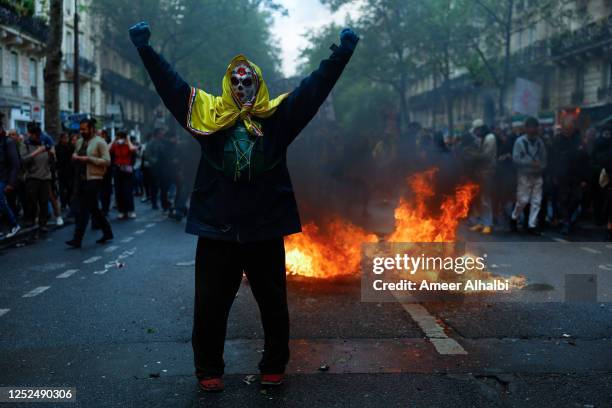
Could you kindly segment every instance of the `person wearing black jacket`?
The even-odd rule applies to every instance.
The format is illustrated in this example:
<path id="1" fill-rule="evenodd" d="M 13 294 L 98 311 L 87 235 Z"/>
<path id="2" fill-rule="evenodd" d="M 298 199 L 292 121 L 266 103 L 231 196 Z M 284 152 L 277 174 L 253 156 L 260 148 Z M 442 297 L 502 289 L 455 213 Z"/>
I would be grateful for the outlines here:
<path id="1" fill-rule="evenodd" d="M 590 173 L 589 155 L 582 142 L 579 130 L 575 129 L 574 125 L 572 121 L 567 121 L 564 125 L 561 133 L 553 145 L 553 153 L 551 156 L 553 159 L 552 169 L 553 183 L 556 190 L 556 196 L 558 204 L 561 227 L 561 233 L 565 235 L 569 233 L 573 223 L 573 217 L 582 200 L 583 193 L 588 184 Z"/>
<path id="2" fill-rule="evenodd" d="M 61 132 L 58 143 L 56 147 L 56 154 L 57 160 L 56 167 L 59 186 L 59 193 L 62 209 L 66 209 L 71 203 L 72 194 L 74 179 L 74 170 L 72 160 L 72 156 L 74 152 L 74 147 L 70 142 L 68 133 Z"/>
<path id="3" fill-rule="evenodd" d="M 6 197 L 6 193 L 13 191 L 16 185 L 20 162 L 17 149 L 15 143 L 7 135 L 3 127 L 0 124 L 0 211 L 8 221 L 10 229 L 6 237 L 12 237 L 21 229 L 13 212 L 8 204 Z M 1 238 L 3 233 L 0 233 Z"/>
<path id="4" fill-rule="evenodd" d="M 314 116 L 341 75 L 360 38 L 350 29 L 344 29 L 340 35 L 341 46 L 332 45 L 332 55 L 321 62 L 320 67 L 307 77 L 266 116 L 251 117 L 246 105 L 257 107 L 256 102 L 267 90 L 257 67 L 245 58 L 239 68 L 230 64 L 224 80 L 225 87 L 230 70 L 233 102 L 240 111 L 240 117 L 213 132 L 204 132 L 191 126 L 194 112 L 198 113 L 194 100 L 199 97 L 207 97 L 202 91 L 189 86 L 149 44 L 150 30 L 148 23 L 142 22 L 130 28 L 130 35 L 162 101 L 180 124 L 194 136 L 201 146 L 201 157 L 187 219 L 186 232 L 199 236 L 196 254 L 195 305 L 192 341 L 196 374 L 201 388 L 207 391 L 219 391 L 223 389 L 222 375 L 224 370 L 223 353 L 228 314 L 245 271 L 260 310 L 265 334 L 264 351 L 259 367 L 263 385 L 280 385 L 289 357 L 289 319 L 287 305 L 284 236 L 302 231 L 286 160 L 287 148 Z M 200 112 L 216 113 L 204 108 Z"/>

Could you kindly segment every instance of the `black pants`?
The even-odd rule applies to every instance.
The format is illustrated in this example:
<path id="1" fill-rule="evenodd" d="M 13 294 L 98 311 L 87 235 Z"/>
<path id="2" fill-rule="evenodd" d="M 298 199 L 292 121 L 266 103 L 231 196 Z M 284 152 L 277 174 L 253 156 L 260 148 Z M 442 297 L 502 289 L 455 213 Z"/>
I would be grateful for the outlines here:
<path id="1" fill-rule="evenodd" d="M 192 338 L 196 376 L 200 379 L 207 376 L 218 376 L 224 373 L 223 352 L 229 312 L 241 282 L 244 271 L 249 281 L 252 292 L 258 304 L 265 334 L 264 351 L 259 367 L 260 372 L 268 374 L 283 374 L 289 358 L 289 317 L 287 304 L 286 287 L 285 254 L 283 238 L 250 243 L 242 243 L 212 240 L 200 237 L 198 241 L 196 259 L 194 320 Z"/>
<path id="2" fill-rule="evenodd" d="M 59 196 L 61 204 L 62 209 L 69 207 L 71 203 L 72 191 L 74 182 L 72 177 L 67 170 L 66 172 L 60 172 L 58 176 L 59 190 Z"/>
<path id="3" fill-rule="evenodd" d="M 26 191 L 25 214 L 26 224 L 30 225 L 34 223 L 37 213 L 38 215 L 38 223 L 40 227 L 46 227 L 48 218 L 48 204 L 50 196 L 50 192 L 51 180 L 27 179 L 26 182 Z"/>
<path id="4" fill-rule="evenodd" d="M 78 186 L 77 199 L 79 211 L 77 216 L 74 236 L 74 240 L 81 241 L 85 233 L 90 217 L 92 218 L 92 222 L 99 226 L 106 237 L 112 234 L 112 230 L 109 222 L 102 212 L 99 207 L 98 199 L 103 182 L 100 180 L 88 180 L 90 181 L 81 180 Z"/>
<path id="5" fill-rule="evenodd" d="M 572 217 L 580 205 L 583 197 L 583 191 L 579 183 L 570 182 L 560 185 L 558 189 L 557 196 L 561 223 L 568 227 L 572 225 Z"/>
<path id="6" fill-rule="evenodd" d="M 115 182 L 116 192 L 117 208 L 120 213 L 126 213 L 134 211 L 133 182 L 133 174 L 119 170 L 117 170 L 115 174 Z"/>
<path id="7" fill-rule="evenodd" d="M 100 187 L 98 188 L 99 192 L 99 199 L 102 207 L 102 211 L 105 215 L 109 213 L 112 193 L 113 188 L 112 181 L 112 174 L 111 169 L 109 169 L 100 183 Z M 97 227 L 97 223 L 94 218 L 94 223 Z"/>
<path id="8" fill-rule="evenodd" d="M 145 195 L 147 198 L 151 199 L 152 191 L 152 172 L 150 168 L 148 167 L 143 166 L 142 169 L 143 179 L 143 183 Z"/>

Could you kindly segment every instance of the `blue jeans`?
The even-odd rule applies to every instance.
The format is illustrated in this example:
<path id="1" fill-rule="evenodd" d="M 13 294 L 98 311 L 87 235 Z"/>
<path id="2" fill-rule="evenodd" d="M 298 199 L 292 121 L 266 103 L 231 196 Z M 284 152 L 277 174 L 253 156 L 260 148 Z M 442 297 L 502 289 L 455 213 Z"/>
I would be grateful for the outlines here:
<path id="1" fill-rule="evenodd" d="M 0 181 L 0 213 L 2 213 L 6 216 L 11 227 L 17 226 L 17 221 L 10 207 L 7 202 L 5 193 L 4 189 L 5 189 L 7 183 L 3 181 Z"/>

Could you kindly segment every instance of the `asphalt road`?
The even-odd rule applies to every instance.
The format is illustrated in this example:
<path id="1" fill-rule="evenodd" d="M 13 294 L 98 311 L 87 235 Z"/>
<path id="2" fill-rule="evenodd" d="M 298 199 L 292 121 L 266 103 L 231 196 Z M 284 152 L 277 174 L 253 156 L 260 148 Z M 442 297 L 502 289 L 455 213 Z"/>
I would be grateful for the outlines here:
<path id="1" fill-rule="evenodd" d="M 40 404 L 35 406 L 98 407 L 530 407 L 612 407 L 612 306 L 609 287 L 612 270 L 612 246 L 587 242 L 572 244 L 553 234 L 537 238 L 499 233 L 484 240 L 499 257 L 495 264 L 501 275 L 526 274 L 531 285 L 506 301 L 485 298 L 477 301 L 361 302 L 359 277 L 332 282 L 315 282 L 304 279 L 289 279 L 289 296 L 291 317 L 292 355 L 285 387 L 264 391 L 255 383 L 244 382 L 245 376 L 255 374 L 263 338 L 258 310 L 245 280 L 231 311 L 226 352 L 226 391 L 212 396 L 199 391 L 193 372 L 190 340 L 192 317 L 195 238 L 184 233 L 184 225 L 165 219 L 161 214 L 141 207 L 138 220 L 114 221 L 115 241 L 104 246 L 94 244 L 98 232 L 88 232 L 82 250 L 67 249 L 63 242 L 71 237 L 71 227 L 60 229 L 25 246 L 1 251 L 0 259 L 0 386 L 68 386 L 77 388 L 76 404 Z M 577 303 L 563 301 L 569 262 L 579 262 L 582 269 L 597 275 L 597 298 Z M 587 236 L 574 236 L 576 241 L 589 241 Z M 330 368 L 321 372 L 321 364 Z"/>

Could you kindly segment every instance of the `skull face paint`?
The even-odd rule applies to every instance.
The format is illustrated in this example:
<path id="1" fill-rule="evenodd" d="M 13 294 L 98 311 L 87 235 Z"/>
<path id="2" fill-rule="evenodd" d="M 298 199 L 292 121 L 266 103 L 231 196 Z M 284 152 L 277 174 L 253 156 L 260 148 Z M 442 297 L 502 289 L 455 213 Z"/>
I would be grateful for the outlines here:
<path id="1" fill-rule="evenodd" d="M 258 90 L 258 80 L 256 74 L 248 64 L 244 63 L 238 63 L 231 72 L 231 77 L 230 79 L 232 92 L 235 98 L 239 100 L 241 104 L 247 104 L 253 102 Z"/>

